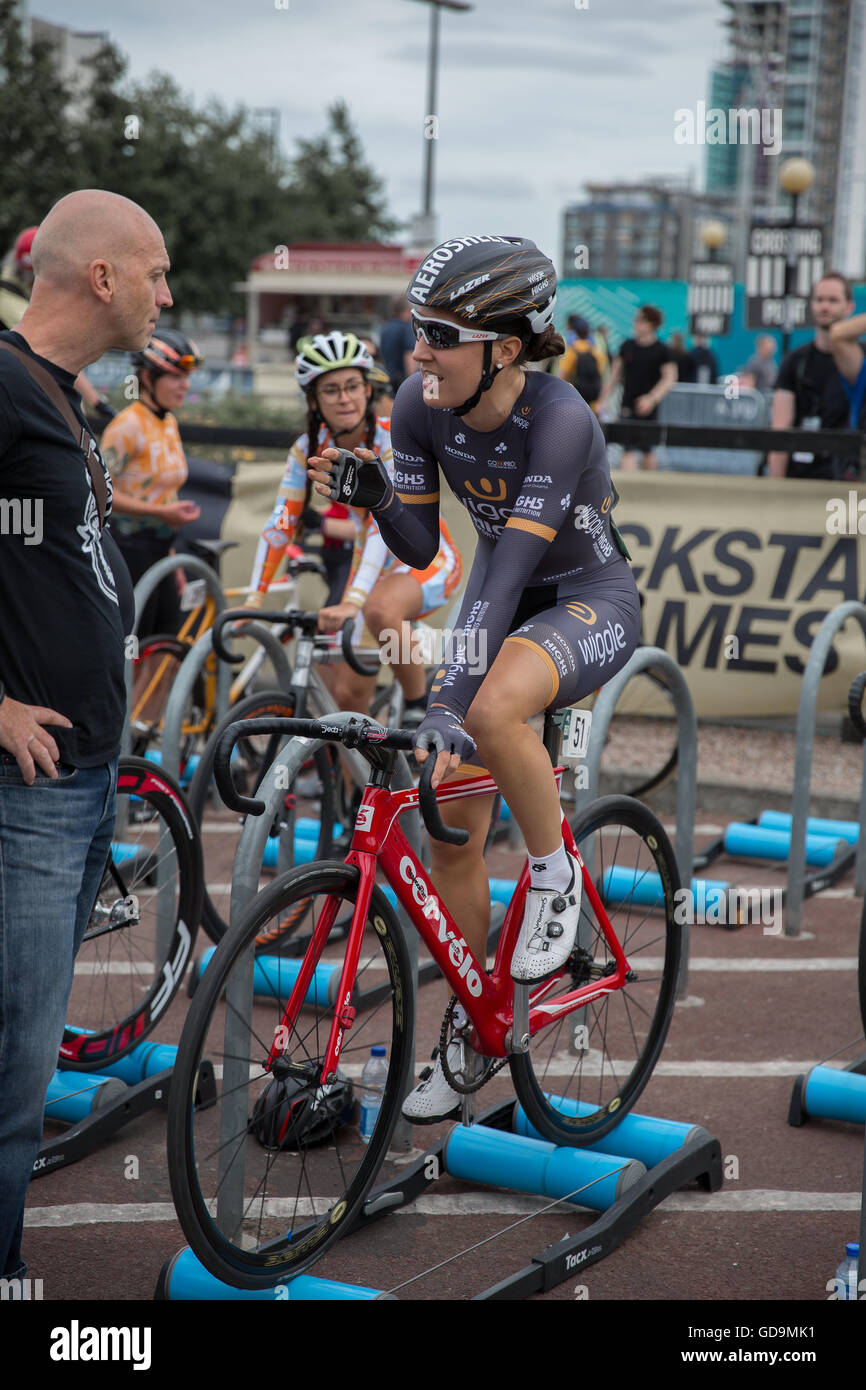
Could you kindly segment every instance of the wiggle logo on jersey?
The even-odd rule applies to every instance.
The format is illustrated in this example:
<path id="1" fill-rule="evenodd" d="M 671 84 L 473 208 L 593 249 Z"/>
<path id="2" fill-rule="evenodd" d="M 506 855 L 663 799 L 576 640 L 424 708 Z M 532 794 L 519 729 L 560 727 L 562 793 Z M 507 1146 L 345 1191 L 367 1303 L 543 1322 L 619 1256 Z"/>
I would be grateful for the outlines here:
<path id="1" fill-rule="evenodd" d="M 571 601 L 566 603 L 566 611 L 572 616 L 585 623 L 589 626 L 595 625 L 597 619 L 597 615 L 593 609 L 587 605 L 579 601 Z"/>
<path id="2" fill-rule="evenodd" d="M 485 501 L 499 502 L 504 500 L 507 490 L 505 480 L 497 479 L 497 485 L 498 491 L 496 495 L 493 494 L 493 485 L 486 477 L 480 480 L 481 492 L 477 491 L 473 485 L 467 480 L 463 481 L 465 488 L 475 497 Z"/>
<path id="3" fill-rule="evenodd" d="M 602 514 L 606 514 L 610 508 L 612 501 L 612 495 L 609 494 L 602 503 L 600 509 Z"/>

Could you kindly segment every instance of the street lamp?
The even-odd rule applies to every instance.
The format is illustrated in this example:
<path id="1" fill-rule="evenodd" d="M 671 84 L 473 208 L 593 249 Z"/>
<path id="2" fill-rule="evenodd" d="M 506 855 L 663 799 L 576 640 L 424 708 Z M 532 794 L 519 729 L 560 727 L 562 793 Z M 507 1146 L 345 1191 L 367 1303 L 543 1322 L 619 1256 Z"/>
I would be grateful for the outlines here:
<path id="1" fill-rule="evenodd" d="M 717 254 L 727 239 L 728 231 L 725 223 L 717 219 L 710 219 L 703 222 L 700 229 L 700 239 L 708 254 L 708 259 L 712 261 L 716 259 Z"/>
<path id="2" fill-rule="evenodd" d="M 779 170 L 779 181 L 782 188 L 791 198 L 791 215 L 788 227 L 787 252 L 785 282 L 785 328 L 783 333 L 782 348 L 783 357 L 787 354 L 792 329 L 791 314 L 793 282 L 796 266 L 796 233 L 798 206 L 798 199 L 811 187 L 815 177 L 815 170 L 810 161 L 801 157 L 792 157 L 782 163 Z"/>
<path id="3" fill-rule="evenodd" d="M 426 145 L 424 166 L 423 207 L 421 214 L 415 218 L 412 236 L 413 242 L 428 250 L 435 240 L 435 230 L 433 208 L 433 155 L 434 141 L 438 136 L 435 126 L 432 131 L 425 129 L 425 141 Z M 439 15 L 442 8 L 457 11 L 470 11 L 474 6 L 461 0 L 414 0 L 420 3 L 428 3 L 431 7 L 431 20 L 428 56 L 428 75 L 427 120 L 436 115 L 439 37 Z"/>

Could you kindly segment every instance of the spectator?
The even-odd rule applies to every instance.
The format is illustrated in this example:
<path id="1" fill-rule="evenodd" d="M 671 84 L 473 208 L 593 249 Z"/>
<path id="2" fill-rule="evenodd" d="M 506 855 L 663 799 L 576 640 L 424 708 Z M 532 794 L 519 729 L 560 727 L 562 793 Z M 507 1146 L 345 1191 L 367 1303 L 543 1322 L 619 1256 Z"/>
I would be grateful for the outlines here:
<path id="1" fill-rule="evenodd" d="M 756 350 L 746 363 L 744 370 L 745 384 L 762 391 L 772 390 L 778 373 L 778 369 L 775 358 L 776 348 L 776 339 L 770 335 L 763 335 L 756 341 Z"/>
<path id="2" fill-rule="evenodd" d="M 570 322 L 574 325 L 575 339 L 561 359 L 558 374 L 564 379 L 571 382 L 594 411 L 596 409 L 602 386 L 609 364 L 603 349 L 590 342 L 590 326 L 586 320 L 578 316 L 572 316 Z"/>
<path id="3" fill-rule="evenodd" d="M 192 372 L 204 363 L 196 344 L 179 330 L 160 330 L 133 360 L 138 384 L 138 399 L 121 411 L 107 427 L 101 441 L 105 461 L 114 481 L 114 502 L 111 528 L 135 585 L 153 565 L 173 552 L 178 530 L 199 518 L 200 508 L 194 502 L 180 499 L 179 492 L 188 479 L 188 468 L 175 415 L 187 395 Z M 184 583 L 180 570 L 165 577 L 145 606 L 137 627 L 139 637 L 178 632 L 181 622 L 179 587 Z"/>
<path id="4" fill-rule="evenodd" d="M 577 324 L 586 321 L 576 314 L 568 315 L 566 331 L 564 336 L 566 344 L 569 348 L 574 343 L 577 337 Z"/>
<path id="5" fill-rule="evenodd" d="M 402 298 L 394 301 L 390 317 L 383 326 L 380 335 L 382 358 L 390 380 L 392 397 L 396 395 L 397 390 L 404 379 L 412 375 L 416 369 L 412 356 L 415 346 L 415 336 L 411 326 L 412 307 Z"/>
<path id="6" fill-rule="evenodd" d="M 611 345 L 609 331 L 605 325 L 601 324 L 596 326 L 593 335 L 593 343 L 604 351 L 609 364 L 613 362 L 615 355 Z"/>
<path id="7" fill-rule="evenodd" d="M 677 381 L 677 367 L 668 347 L 658 339 L 658 330 L 662 322 L 662 314 L 655 306 L 645 305 L 638 310 L 633 323 L 634 337 L 623 341 L 598 402 L 599 414 L 613 389 L 622 381 L 623 393 L 620 413 L 621 419 L 656 419 L 658 405 Z M 637 454 L 642 453 L 644 470 L 657 468 L 657 460 L 651 450 L 626 450 L 622 457 L 620 467 L 633 470 L 637 467 Z"/>
<path id="8" fill-rule="evenodd" d="M 296 355 L 298 342 L 302 337 L 324 333 L 324 322 L 320 315 L 314 314 L 308 319 L 304 316 L 303 311 L 299 311 L 289 329 L 289 348 L 292 356 Z"/>
<path id="9" fill-rule="evenodd" d="M 695 371 L 695 380 L 697 384 L 716 384 L 718 379 L 718 361 L 715 354 L 709 347 L 706 338 L 700 335 L 695 335 L 691 356 Z"/>
<path id="10" fill-rule="evenodd" d="M 32 226 L 21 232 L 0 266 L 0 331 L 15 328 L 26 310 L 33 282 L 31 247 L 38 227 Z"/>
<path id="11" fill-rule="evenodd" d="M 377 415 L 389 418 L 393 404 L 389 377 L 384 365 L 381 349 L 373 338 L 367 337 L 358 337 L 367 349 L 373 361 L 373 366 L 367 374 L 367 379 L 373 385 L 372 405 Z"/>
<path id="12" fill-rule="evenodd" d="M 38 226 L 31 226 L 20 233 L 0 268 L 0 331 L 15 329 L 27 308 L 34 279 L 31 250 Z M 94 388 L 82 371 L 76 381 L 76 389 L 87 405 L 107 419 L 112 418 L 114 414 L 105 397 Z"/>
<path id="13" fill-rule="evenodd" d="M 116 762 L 125 712 L 124 637 L 132 622 L 132 594 L 124 564 L 100 524 L 110 510 L 110 480 L 84 421 L 74 383 L 78 372 L 108 349 L 139 351 L 148 343 L 161 309 L 172 304 L 165 278 L 169 263 L 160 230 L 144 210 L 126 198 L 96 189 L 66 195 L 48 212 L 33 243 L 34 292 L 17 329 L 0 335 L 0 467 L 4 495 L 23 508 L 36 497 L 45 499 L 42 544 L 29 545 L 26 536 L 6 535 L 0 548 L 0 778 L 0 923 L 3 997 L 0 1019 L 0 1278 L 17 1281 L 25 1276 L 21 1245 L 25 1196 L 42 1137 L 45 1092 L 57 1062 L 77 950 L 100 887 L 115 819 Z M 77 439 L 54 397 L 63 399 L 83 432 Z M 31 366 L 47 374 L 45 388 L 33 377 Z"/>
<path id="14" fill-rule="evenodd" d="M 677 366 L 677 379 L 679 383 L 694 384 L 696 380 L 695 366 L 693 358 L 686 346 L 682 333 L 676 332 L 670 335 L 668 345 L 671 355 Z"/>
<path id="15" fill-rule="evenodd" d="M 831 271 L 822 276 L 813 287 L 811 297 L 811 313 L 816 329 L 813 339 L 787 355 L 781 363 L 773 397 L 772 428 L 845 429 L 849 426 L 850 407 L 844 380 L 834 360 L 830 335 L 832 327 L 851 317 L 854 305 L 850 284 L 839 272 Z M 768 456 L 769 476 L 814 479 L 830 479 L 843 476 L 842 461 L 827 455 L 804 453 L 787 454 L 773 451 Z"/>
<path id="16" fill-rule="evenodd" d="M 835 364 L 843 380 L 843 384 L 849 403 L 849 413 L 848 426 L 853 430 L 866 431 L 866 342 L 861 340 L 861 335 L 866 334 L 866 314 L 861 313 L 834 323 L 829 331 L 830 344 Z M 835 475 L 846 481 L 858 481 L 860 477 L 859 460 L 853 457 L 845 459 L 840 457 L 836 462 Z"/>

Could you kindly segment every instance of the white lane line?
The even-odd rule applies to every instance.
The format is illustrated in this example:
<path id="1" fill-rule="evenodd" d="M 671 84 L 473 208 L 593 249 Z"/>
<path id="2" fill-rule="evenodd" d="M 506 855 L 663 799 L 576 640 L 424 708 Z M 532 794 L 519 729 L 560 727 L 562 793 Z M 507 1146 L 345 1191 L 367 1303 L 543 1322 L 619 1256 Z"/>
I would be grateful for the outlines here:
<path id="1" fill-rule="evenodd" d="M 800 1061 L 784 1059 L 761 1061 L 735 1061 L 709 1059 L 693 1061 L 658 1061 L 652 1075 L 683 1079 L 746 1078 L 755 1080 L 793 1077 L 808 1072 L 820 1063 L 818 1059 Z M 554 1058 L 544 1065 L 544 1078 L 574 1077 L 577 1059 L 569 1055 Z M 600 1054 L 591 1054 L 583 1058 L 582 1077 L 588 1078 L 600 1075 L 602 1071 Z M 340 1061 L 340 1072 L 354 1080 L 360 1077 L 363 1069 L 362 1063 L 348 1063 L 344 1054 Z M 604 1067 L 604 1075 L 627 1074 L 631 1066 L 628 1061 L 608 1061 Z M 263 1074 L 260 1064 L 252 1063 L 250 1067 L 250 1081 L 260 1080 Z M 221 1080 L 223 1075 L 222 1063 L 214 1062 L 215 1079 Z M 427 1063 L 420 1057 L 417 1063 L 419 1069 Z"/>
<path id="2" fill-rule="evenodd" d="M 660 1205 L 666 1210 L 692 1214 L 735 1215 L 742 1213 L 772 1213 L 858 1211 L 860 1204 L 859 1194 L 842 1192 L 821 1192 L 757 1189 L 744 1191 L 726 1190 L 710 1194 L 686 1191 L 673 1194 Z M 174 1206 L 169 1202 L 126 1204 L 77 1203 L 50 1207 L 32 1207 L 25 1210 L 24 1225 L 29 1228 L 66 1228 L 74 1226 L 173 1222 L 177 1220 Z M 409 1205 L 396 1210 L 395 1215 L 453 1216 L 525 1214 L 549 1205 L 550 1199 L 528 1195 L 478 1191 L 448 1195 L 422 1195 Z M 322 1197 L 314 1199 L 268 1199 L 264 1215 L 305 1218 L 326 1211 L 335 1199 Z"/>

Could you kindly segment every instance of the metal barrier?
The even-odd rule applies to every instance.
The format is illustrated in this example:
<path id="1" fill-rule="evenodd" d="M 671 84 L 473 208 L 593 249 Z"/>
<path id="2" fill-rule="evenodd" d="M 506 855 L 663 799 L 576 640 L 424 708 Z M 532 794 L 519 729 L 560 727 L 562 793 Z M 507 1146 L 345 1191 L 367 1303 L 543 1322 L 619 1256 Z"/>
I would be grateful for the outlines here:
<path id="1" fill-rule="evenodd" d="M 814 640 L 804 673 L 797 718 L 791 836 L 786 897 L 785 936 L 799 936 L 801 928 L 806 862 L 806 837 L 811 775 L 811 767 L 818 688 L 835 635 L 849 618 L 857 618 L 866 639 L 866 604 L 850 600 L 836 607 L 825 618 Z M 866 743 L 864 743 L 860 811 L 860 831 L 855 868 L 855 894 L 862 897 L 866 888 Z"/>
<path id="2" fill-rule="evenodd" d="M 682 671 L 676 662 L 662 649 L 651 647 L 639 647 L 622 670 L 602 687 L 593 707 L 592 722 L 587 761 L 587 787 L 576 787 L 576 810 L 581 811 L 598 795 L 601 761 L 608 728 L 617 703 L 625 687 L 634 676 L 645 670 L 659 670 L 668 678 L 677 722 L 678 759 L 677 776 L 675 853 L 683 888 L 689 887 L 692 877 L 697 765 L 697 722 L 693 702 Z M 681 999 L 687 995 L 690 936 L 688 925 L 683 925 L 683 950 L 676 996 Z"/>
<path id="3" fill-rule="evenodd" d="M 759 390 L 739 387 L 733 396 L 725 385 L 682 385 L 674 387 L 662 401 L 658 410 L 658 420 L 664 425 L 679 425 L 699 427 L 742 426 L 755 429 L 767 429 L 770 423 L 769 399 Z M 678 471 L 701 472 L 723 472 L 738 475 L 755 475 L 764 455 L 762 451 L 739 451 L 728 449 L 689 449 L 666 445 L 659 453 L 659 467 Z"/>
<path id="4" fill-rule="evenodd" d="M 176 676 L 165 709 L 162 739 L 162 767 L 177 779 L 180 772 L 180 751 L 185 707 L 198 678 L 213 650 L 212 631 L 208 630 L 197 641 L 184 659 Z M 263 646 L 274 667 L 277 683 L 281 689 L 288 690 L 291 680 L 291 669 L 283 646 L 270 629 L 252 621 L 244 629 L 243 638 L 252 638 Z M 216 706 L 214 720 L 214 728 L 227 712 L 231 680 L 231 670 L 225 662 L 218 660 Z"/>

